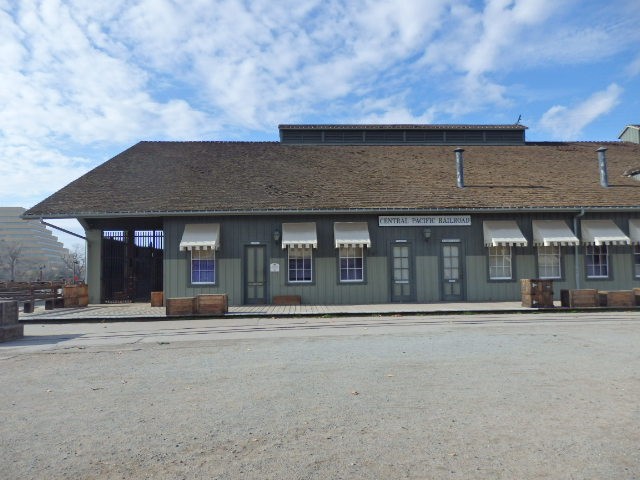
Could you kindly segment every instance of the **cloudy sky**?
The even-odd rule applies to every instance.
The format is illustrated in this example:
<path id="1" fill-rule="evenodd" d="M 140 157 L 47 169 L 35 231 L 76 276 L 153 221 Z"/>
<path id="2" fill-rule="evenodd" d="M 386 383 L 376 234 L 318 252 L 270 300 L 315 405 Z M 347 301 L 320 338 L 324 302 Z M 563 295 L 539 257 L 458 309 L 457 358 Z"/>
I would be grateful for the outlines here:
<path id="1" fill-rule="evenodd" d="M 520 115 L 529 140 L 616 140 L 624 125 L 640 123 L 640 9 L 637 0 L 291 0 L 0 0 L 0 205 L 30 207 L 84 173 L 140 140 L 276 140 L 279 123 L 515 123 Z M 59 224 L 78 230 L 71 222 Z"/>

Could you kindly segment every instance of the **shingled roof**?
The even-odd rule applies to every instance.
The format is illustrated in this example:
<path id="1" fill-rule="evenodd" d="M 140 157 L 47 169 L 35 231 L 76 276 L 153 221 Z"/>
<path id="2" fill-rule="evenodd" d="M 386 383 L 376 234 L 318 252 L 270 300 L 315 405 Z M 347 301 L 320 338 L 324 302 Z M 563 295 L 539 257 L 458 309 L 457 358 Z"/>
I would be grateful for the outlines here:
<path id="1" fill-rule="evenodd" d="M 516 146 L 465 146 L 465 188 L 457 188 L 454 146 L 310 146 L 263 142 L 144 142 L 137 144 L 89 172 L 27 211 L 25 217 L 63 218 L 107 216 L 174 215 L 185 213 L 214 213 L 334 211 L 414 211 L 507 209 L 640 208 L 640 183 L 621 174 L 640 163 L 640 145 L 625 143 L 532 143 Z M 609 188 L 600 187 L 596 148 L 607 146 Z"/>

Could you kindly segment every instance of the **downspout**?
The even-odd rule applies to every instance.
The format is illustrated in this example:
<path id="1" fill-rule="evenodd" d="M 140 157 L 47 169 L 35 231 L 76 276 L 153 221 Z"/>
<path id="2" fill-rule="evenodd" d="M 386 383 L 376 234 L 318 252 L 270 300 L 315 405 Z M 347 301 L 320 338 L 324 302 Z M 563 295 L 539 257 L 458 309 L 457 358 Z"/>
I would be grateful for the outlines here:
<path id="1" fill-rule="evenodd" d="M 44 221 L 41 217 L 40 222 L 40 223 L 51 228 L 61 231 L 65 233 L 76 237 L 82 239 L 86 241 L 88 239 L 85 237 L 65 229 L 49 223 Z"/>
<path id="2" fill-rule="evenodd" d="M 581 276 L 579 260 L 579 249 L 580 245 L 578 244 L 574 246 L 574 250 L 575 282 L 576 289 L 580 289 L 580 285 L 581 281 L 580 280 Z M 575 216 L 573 222 L 574 233 L 577 237 L 578 232 L 577 228 L 578 224 L 578 219 L 583 217 L 586 213 L 584 207 L 582 207 L 580 213 Z"/>

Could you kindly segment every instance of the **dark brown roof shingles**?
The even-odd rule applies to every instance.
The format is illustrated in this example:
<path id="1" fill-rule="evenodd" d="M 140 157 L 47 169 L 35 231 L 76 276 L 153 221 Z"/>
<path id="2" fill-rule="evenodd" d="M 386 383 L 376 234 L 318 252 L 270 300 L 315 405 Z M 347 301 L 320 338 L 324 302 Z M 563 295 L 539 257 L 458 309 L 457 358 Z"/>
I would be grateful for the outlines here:
<path id="1" fill-rule="evenodd" d="M 262 142 L 140 142 L 76 180 L 29 210 L 27 216 L 89 217 L 100 214 L 149 214 L 189 212 L 344 210 L 358 209 L 381 210 L 492 209 L 602 207 L 640 208 L 640 182 L 620 175 L 640 161 L 640 145 L 625 143 L 544 143 L 515 146 L 465 146 L 465 188 L 456 188 L 455 146 L 309 146 Z M 596 149 L 601 145 L 607 146 L 609 188 L 600 187 Z"/>

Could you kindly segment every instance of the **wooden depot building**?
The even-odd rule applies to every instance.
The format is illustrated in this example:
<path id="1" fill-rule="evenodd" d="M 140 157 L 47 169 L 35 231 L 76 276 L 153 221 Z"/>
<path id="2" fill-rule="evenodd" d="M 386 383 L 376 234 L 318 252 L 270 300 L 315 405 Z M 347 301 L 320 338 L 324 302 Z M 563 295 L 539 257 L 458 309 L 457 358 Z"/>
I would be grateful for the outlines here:
<path id="1" fill-rule="evenodd" d="M 296 295 L 306 304 L 357 304 L 399 302 L 511 301 L 520 299 L 520 278 L 552 279 L 557 298 L 560 289 L 589 288 L 611 290 L 640 287 L 640 163 L 640 145 L 632 142 L 525 142 L 525 126 L 517 125 L 280 125 L 280 142 L 140 142 L 100 165 L 27 211 L 22 218 L 35 219 L 77 218 L 86 230 L 90 302 L 148 301 L 151 291 L 164 291 L 164 297 L 188 297 L 206 293 L 227 293 L 231 305 L 272 303 L 274 297 Z"/>

